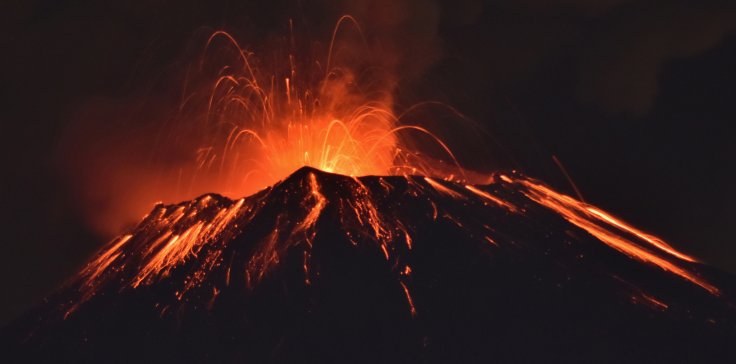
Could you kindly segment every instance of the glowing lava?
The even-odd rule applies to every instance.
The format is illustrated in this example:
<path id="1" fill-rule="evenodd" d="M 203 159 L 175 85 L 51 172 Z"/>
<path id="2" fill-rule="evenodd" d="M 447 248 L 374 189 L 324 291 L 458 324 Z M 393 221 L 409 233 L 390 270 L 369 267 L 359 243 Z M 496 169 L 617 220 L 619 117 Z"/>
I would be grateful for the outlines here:
<path id="1" fill-rule="evenodd" d="M 676 250 L 659 238 L 643 232 L 617 219 L 597 208 L 563 194 L 559 193 L 540 183 L 528 179 L 515 181 L 506 179 L 512 183 L 517 183 L 527 187 L 525 194 L 534 201 L 553 210 L 561 215 L 570 222 L 586 231 L 611 247 L 633 258 L 656 265 L 662 269 L 673 273 L 700 286 L 715 295 L 719 294 L 719 289 L 679 265 L 678 261 L 694 263 L 695 259 Z M 636 237 L 638 241 L 646 244 L 634 243 L 635 239 L 629 238 L 622 233 L 630 234 Z M 650 248 L 655 248 L 666 254 L 665 256 L 659 255 Z"/>
<path id="2" fill-rule="evenodd" d="M 191 292 L 210 292 L 210 307 L 224 287 L 231 287 L 234 277 L 243 277 L 243 286 L 252 290 L 272 272 L 279 269 L 295 251 L 303 258 L 303 281 L 308 286 L 320 280 L 319 265 L 313 266 L 315 240 L 319 240 L 322 224 L 340 228 L 329 241 L 343 241 L 348 249 L 359 249 L 382 257 L 396 279 L 397 291 L 404 295 L 411 316 L 417 315 L 421 306 L 412 296 L 412 277 L 416 269 L 411 265 L 413 250 L 425 243 L 414 238 L 418 229 L 450 223 L 453 228 L 466 234 L 480 246 L 492 246 L 498 249 L 516 249 L 513 241 L 496 234 L 506 228 L 495 216 L 506 216 L 506 224 L 534 224 L 535 211 L 547 209 L 617 252 L 644 264 L 663 270 L 716 296 L 720 295 L 720 290 L 697 273 L 697 262 L 658 238 L 637 229 L 595 207 L 558 192 L 535 180 L 519 175 L 495 175 L 490 185 L 469 185 L 417 176 L 369 177 L 360 178 L 329 174 L 304 167 L 288 179 L 255 195 L 235 201 L 214 195 L 206 195 L 190 202 L 172 206 L 158 206 L 132 231 L 111 242 L 80 274 L 77 286 L 82 296 L 66 309 L 68 315 L 109 285 L 123 285 L 121 290 L 133 290 L 166 282 L 176 288 L 174 300 L 166 308 L 188 298 Z M 630 289 L 634 302 L 646 302 L 659 310 L 668 306 L 653 295 L 635 287 Z M 398 198 L 422 204 L 422 210 L 408 214 L 398 212 L 402 203 L 393 201 Z"/>
<path id="3" fill-rule="evenodd" d="M 375 50 L 381 46 L 364 39 L 362 31 L 352 17 L 344 16 L 339 20 L 327 45 L 296 37 L 300 30 L 291 30 L 289 36 L 263 40 L 257 52 L 250 46 L 242 46 L 229 32 L 217 31 L 191 46 L 198 48 L 181 79 L 182 86 L 160 86 L 176 96 L 146 99 L 147 110 L 122 121 L 113 131 L 108 124 L 90 132 L 82 125 L 76 139 L 68 141 L 71 166 L 68 171 L 93 228 L 103 236 L 110 237 L 131 226 L 158 201 L 173 203 L 213 192 L 235 199 L 255 193 L 284 179 L 301 167 L 308 166 L 322 171 L 352 176 L 421 174 L 431 176 L 465 176 L 449 147 L 424 125 L 431 120 L 420 119 L 426 108 L 438 109 L 438 103 L 424 103 L 406 107 L 396 105 L 394 98 L 399 78 L 388 57 Z"/>
<path id="4" fill-rule="evenodd" d="M 463 174 L 450 148 L 430 131 L 418 125 L 403 124 L 402 115 L 394 112 L 393 95 L 396 83 L 390 71 L 354 60 L 354 53 L 365 54 L 366 46 L 339 42 L 341 30 L 351 24 L 362 37 L 360 28 L 351 16 L 343 16 L 335 26 L 325 62 L 303 62 L 291 51 L 286 58 L 288 67 L 272 70 L 256 67 L 260 62 L 249 52 L 243 49 L 231 35 L 223 31 L 215 32 L 208 40 L 202 65 L 209 64 L 212 51 L 233 50 L 238 60 L 222 66 L 210 88 L 204 118 L 187 124 L 192 130 L 174 129 L 175 134 L 202 134 L 198 141 L 196 170 L 191 172 L 192 178 L 208 179 L 217 176 L 210 189 L 231 196 L 248 195 L 285 178 L 300 167 L 309 166 L 323 171 L 351 176 L 378 175 L 431 174 L 435 172 L 430 159 L 403 141 L 419 134 L 433 142 L 455 168 L 454 174 Z"/>

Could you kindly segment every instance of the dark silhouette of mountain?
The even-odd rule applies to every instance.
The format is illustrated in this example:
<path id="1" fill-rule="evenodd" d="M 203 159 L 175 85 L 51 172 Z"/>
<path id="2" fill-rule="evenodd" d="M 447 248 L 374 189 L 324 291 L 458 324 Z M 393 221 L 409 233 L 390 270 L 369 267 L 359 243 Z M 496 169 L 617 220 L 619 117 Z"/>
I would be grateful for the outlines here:
<path id="1" fill-rule="evenodd" d="M 557 193 L 537 181 L 515 173 L 495 175 L 490 185 L 474 186 L 416 176 L 365 177 L 355 178 L 302 168 L 287 179 L 248 198 L 235 201 L 213 194 L 176 205 L 158 205 L 135 229 L 111 242 L 68 284 L 2 332 L 9 362 L 168 362 L 468 363 L 503 362 L 735 362 L 736 316 L 733 304 L 734 278 L 701 263 L 596 208 Z"/>

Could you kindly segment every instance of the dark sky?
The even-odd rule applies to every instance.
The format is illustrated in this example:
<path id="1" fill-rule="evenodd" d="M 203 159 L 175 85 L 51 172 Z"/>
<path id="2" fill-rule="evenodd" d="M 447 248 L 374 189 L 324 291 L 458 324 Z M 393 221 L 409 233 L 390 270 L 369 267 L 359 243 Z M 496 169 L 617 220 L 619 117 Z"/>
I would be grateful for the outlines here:
<path id="1" fill-rule="evenodd" d="M 730 125 L 736 118 L 736 5 L 733 1 L 533 0 L 481 1 L 343 1 L 243 1 L 144 1 L 133 5 L 118 1 L 8 1 L 0 7 L 0 120 L 2 127 L 2 246 L 0 282 L 5 289 L 0 307 L 0 324 L 9 321 L 74 273 L 105 240 L 89 228 L 64 156 L 69 147 L 65 137 L 79 118 L 102 104 L 112 120 L 119 117 L 152 91 L 173 83 L 198 35 L 214 29 L 225 29 L 238 36 L 246 47 L 259 48 L 259 40 L 282 34 L 290 17 L 307 36 L 324 43 L 340 14 L 349 12 L 357 17 L 371 41 L 391 51 L 393 58 L 386 63 L 402 76 L 397 91 L 398 103 L 407 105 L 424 100 L 439 100 L 453 106 L 486 129 L 483 159 L 465 149 L 460 155 L 468 166 L 481 169 L 516 168 L 571 193 L 571 189 L 552 160 L 554 154 L 565 166 L 587 200 L 670 241 L 673 245 L 723 269 L 736 273 L 736 247 L 731 234 L 731 221 L 735 220 L 736 150 Z M 457 145 L 462 137 L 449 131 L 446 139 Z"/>

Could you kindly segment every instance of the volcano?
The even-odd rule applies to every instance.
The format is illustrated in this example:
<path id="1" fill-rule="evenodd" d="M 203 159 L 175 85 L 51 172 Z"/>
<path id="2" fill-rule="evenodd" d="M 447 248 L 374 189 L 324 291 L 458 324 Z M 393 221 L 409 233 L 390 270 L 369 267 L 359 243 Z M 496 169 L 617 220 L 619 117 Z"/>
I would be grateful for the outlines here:
<path id="1" fill-rule="evenodd" d="M 109 243 L 61 289 L 3 331 L 5 350 L 18 362 L 319 362 L 323 363 L 430 362 L 629 362 L 654 361 L 732 362 L 736 357 L 736 316 L 733 305 L 734 277 L 704 264 L 599 209 L 562 194 L 520 173 L 495 173 L 486 185 L 471 185 L 419 176 L 349 177 L 304 167 L 284 180 L 249 197 L 235 201 L 213 193 L 175 205 L 158 205 L 132 230 Z"/>

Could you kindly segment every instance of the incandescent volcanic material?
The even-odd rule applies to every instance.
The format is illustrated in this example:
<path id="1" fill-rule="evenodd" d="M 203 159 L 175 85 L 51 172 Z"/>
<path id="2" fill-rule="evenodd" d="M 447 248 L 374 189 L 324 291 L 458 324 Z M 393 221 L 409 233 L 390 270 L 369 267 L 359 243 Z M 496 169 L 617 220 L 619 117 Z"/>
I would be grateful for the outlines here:
<path id="1" fill-rule="evenodd" d="M 234 201 L 218 195 L 207 195 L 176 205 L 157 205 L 137 228 L 111 242 L 58 293 L 3 331 L 4 342 L 16 361 L 91 362 L 316 362 L 320 363 L 570 361 L 599 362 L 664 361 L 733 362 L 736 316 L 733 304 L 734 278 L 700 263 L 660 239 L 636 229 L 600 210 L 554 191 L 539 182 L 518 174 L 496 174 L 489 185 L 474 186 L 417 176 L 365 177 L 355 178 L 303 168 L 285 180 L 250 197 Z"/>

